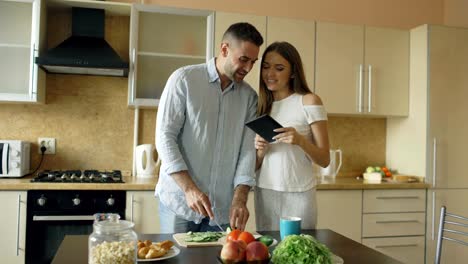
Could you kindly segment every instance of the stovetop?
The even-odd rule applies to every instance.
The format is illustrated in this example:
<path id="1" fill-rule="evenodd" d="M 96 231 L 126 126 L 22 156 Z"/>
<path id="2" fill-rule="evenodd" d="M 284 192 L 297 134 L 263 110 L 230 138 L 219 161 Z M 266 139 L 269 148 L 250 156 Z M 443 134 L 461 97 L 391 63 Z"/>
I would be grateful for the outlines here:
<path id="1" fill-rule="evenodd" d="M 31 180 L 31 182 L 38 182 L 61 183 L 125 183 L 122 179 L 122 175 L 120 170 L 105 171 L 91 170 L 45 170 L 37 173 L 36 177 Z"/>

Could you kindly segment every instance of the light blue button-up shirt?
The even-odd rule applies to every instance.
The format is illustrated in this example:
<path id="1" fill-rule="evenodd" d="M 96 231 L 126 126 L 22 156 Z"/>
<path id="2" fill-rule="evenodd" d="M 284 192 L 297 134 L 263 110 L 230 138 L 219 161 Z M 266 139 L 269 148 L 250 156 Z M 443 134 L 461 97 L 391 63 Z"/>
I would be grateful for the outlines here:
<path id="1" fill-rule="evenodd" d="M 199 224 L 204 216 L 197 214 L 188 207 L 183 192 L 170 175 L 175 172 L 187 170 L 195 183 L 210 199 L 215 217 L 220 224 L 229 224 L 229 212 L 235 187 L 240 184 L 254 186 L 255 182 L 254 170 L 255 162 L 254 133 L 244 125 L 256 116 L 257 94 L 246 82 L 237 83 L 233 82 L 222 92 L 221 83 L 215 65 L 214 57 L 208 63 L 183 67 L 175 71 L 169 78 L 161 97 L 157 114 L 156 133 L 156 147 L 162 163 L 158 183 L 155 191 L 161 202 L 180 217 Z"/>

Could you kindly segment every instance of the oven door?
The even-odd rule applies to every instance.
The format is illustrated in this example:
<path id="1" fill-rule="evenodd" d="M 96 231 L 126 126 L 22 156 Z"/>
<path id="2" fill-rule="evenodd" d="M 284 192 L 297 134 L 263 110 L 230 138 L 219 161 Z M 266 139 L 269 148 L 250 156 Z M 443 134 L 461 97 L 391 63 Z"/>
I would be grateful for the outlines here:
<path id="1" fill-rule="evenodd" d="M 65 235 L 88 235 L 92 233 L 93 215 L 38 215 L 36 214 L 28 219 L 27 228 L 28 237 L 26 243 L 26 263 L 50 263 L 55 255 Z"/>

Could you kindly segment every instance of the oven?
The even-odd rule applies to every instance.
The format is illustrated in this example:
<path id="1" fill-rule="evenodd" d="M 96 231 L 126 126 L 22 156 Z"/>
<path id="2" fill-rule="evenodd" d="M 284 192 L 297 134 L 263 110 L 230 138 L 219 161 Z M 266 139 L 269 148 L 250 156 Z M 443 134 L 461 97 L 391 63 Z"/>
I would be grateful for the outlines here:
<path id="1" fill-rule="evenodd" d="M 125 216 L 126 194 L 125 190 L 80 190 L 75 190 L 32 190 L 28 191 L 27 205 L 26 246 L 26 263 L 50 263 L 55 255 L 63 239 L 67 235 L 87 235 L 91 234 L 93 229 L 92 225 L 94 221 L 94 214 L 99 213 L 118 213 L 123 220 Z M 52 173 L 51 172 L 39 173 L 31 182 L 43 182 L 45 178 L 53 182 L 68 182 L 75 185 L 83 182 L 101 184 L 106 184 L 111 183 L 108 179 L 112 179 L 112 182 L 121 182 L 122 179 L 114 181 L 115 177 L 109 176 L 106 180 L 100 181 L 101 176 L 95 174 L 95 179 L 89 180 L 83 179 L 84 172 L 80 172 L 74 171 L 73 173 L 56 172 Z M 72 180 L 72 174 L 75 176 Z M 89 174 L 85 177 L 89 178 Z M 49 175 L 56 175 L 53 177 Z"/>

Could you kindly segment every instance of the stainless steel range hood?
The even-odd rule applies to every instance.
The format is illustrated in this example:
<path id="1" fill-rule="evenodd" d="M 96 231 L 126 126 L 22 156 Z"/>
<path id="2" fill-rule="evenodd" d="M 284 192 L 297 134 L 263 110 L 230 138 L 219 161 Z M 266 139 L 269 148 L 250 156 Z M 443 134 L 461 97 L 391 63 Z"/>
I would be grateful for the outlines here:
<path id="1" fill-rule="evenodd" d="M 104 40 L 104 30 L 105 14 L 103 9 L 95 9 L 72 7 L 72 36 L 67 39 L 56 47 L 47 51 L 45 55 L 36 58 L 35 62 L 48 72 L 53 73 L 78 74 L 114 76 L 128 76 L 128 63 L 122 60 L 109 44 Z"/>

